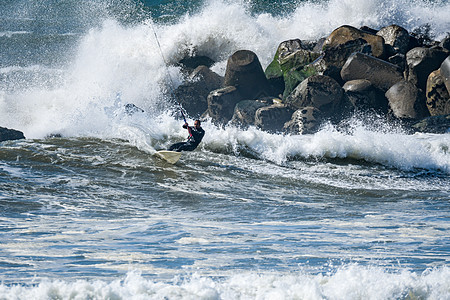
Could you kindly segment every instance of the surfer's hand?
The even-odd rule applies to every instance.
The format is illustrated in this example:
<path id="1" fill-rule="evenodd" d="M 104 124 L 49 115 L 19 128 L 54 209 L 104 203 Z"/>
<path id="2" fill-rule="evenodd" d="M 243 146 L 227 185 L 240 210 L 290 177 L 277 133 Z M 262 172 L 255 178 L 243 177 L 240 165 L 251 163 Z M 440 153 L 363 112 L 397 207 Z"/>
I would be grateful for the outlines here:
<path id="1" fill-rule="evenodd" d="M 183 126 L 183 128 L 188 128 L 188 123 L 186 122 Z"/>

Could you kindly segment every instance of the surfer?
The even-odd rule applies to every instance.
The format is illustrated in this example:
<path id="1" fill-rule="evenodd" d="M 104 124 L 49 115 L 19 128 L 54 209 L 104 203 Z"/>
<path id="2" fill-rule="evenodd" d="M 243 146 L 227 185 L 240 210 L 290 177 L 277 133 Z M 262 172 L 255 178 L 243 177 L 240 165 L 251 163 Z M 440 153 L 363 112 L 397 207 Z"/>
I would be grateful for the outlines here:
<path id="1" fill-rule="evenodd" d="M 203 138 L 205 133 L 205 132 L 201 126 L 201 124 L 200 120 L 195 120 L 194 125 L 195 126 L 188 126 L 188 125 L 187 121 L 183 126 L 183 128 L 187 129 L 189 133 L 189 134 L 188 138 L 186 142 L 182 142 L 176 143 L 170 146 L 169 151 L 174 151 L 178 152 L 185 151 L 193 151 L 199 144 Z"/>

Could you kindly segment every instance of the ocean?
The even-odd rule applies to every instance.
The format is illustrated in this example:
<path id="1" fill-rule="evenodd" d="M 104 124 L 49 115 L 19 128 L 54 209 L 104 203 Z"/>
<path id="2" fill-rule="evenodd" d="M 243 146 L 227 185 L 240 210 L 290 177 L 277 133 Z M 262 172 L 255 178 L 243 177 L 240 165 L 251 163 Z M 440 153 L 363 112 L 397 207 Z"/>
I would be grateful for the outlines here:
<path id="1" fill-rule="evenodd" d="M 319 0 L 315 1 L 197 0 L 180 1 L 86 0 L 0 0 L 0 126 L 24 131 L 26 140 L 0 142 L 0 299 L 15 299 L 450 299 L 450 134 L 408 133 L 399 125 L 375 116 L 352 116 L 345 130 L 326 123 L 316 134 L 298 136 L 267 133 L 253 127 L 246 129 L 203 122 L 206 136 L 196 151 L 184 153 L 175 166 L 154 157 L 154 152 L 186 138 L 176 103 L 170 100 L 170 90 L 184 82 L 184 75 L 175 63 L 187 54 L 206 55 L 217 62 L 210 69 L 223 76 L 229 55 L 242 48 L 256 52 L 264 68 L 270 63 L 280 42 L 290 39 L 317 40 L 343 24 L 379 28 L 396 23 L 411 32 L 426 27 L 436 41 L 446 37 L 450 28 L 450 5 L 448 1 L 396 0 Z M 129 116 L 123 108 L 129 102 L 145 110 Z"/>

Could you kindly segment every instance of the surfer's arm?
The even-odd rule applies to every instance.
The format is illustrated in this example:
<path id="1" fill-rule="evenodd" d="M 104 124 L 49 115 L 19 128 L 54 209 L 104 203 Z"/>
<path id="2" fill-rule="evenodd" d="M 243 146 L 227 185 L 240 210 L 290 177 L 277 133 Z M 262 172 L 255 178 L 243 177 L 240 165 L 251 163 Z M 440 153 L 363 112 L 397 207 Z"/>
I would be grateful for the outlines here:
<path id="1" fill-rule="evenodd" d="M 190 137 L 191 135 L 192 137 L 192 127 L 187 125 L 189 124 L 187 123 L 186 122 L 183 126 L 183 128 L 187 129 Z"/>

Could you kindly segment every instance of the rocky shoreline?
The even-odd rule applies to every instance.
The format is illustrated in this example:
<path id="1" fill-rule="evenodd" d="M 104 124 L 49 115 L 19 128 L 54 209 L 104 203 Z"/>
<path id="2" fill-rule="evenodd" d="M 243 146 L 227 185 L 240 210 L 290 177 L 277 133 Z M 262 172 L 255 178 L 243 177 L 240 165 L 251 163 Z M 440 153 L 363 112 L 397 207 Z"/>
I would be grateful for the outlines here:
<path id="1" fill-rule="evenodd" d="M 357 28 L 345 25 L 336 29 L 327 37 L 315 42 L 296 39 L 281 42 L 268 68 L 263 69 L 256 54 L 248 50 L 239 50 L 229 57 L 225 76 L 221 77 L 209 69 L 213 61 L 204 57 L 192 57 L 179 63 L 189 75 L 187 81 L 175 90 L 175 97 L 192 118 L 210 119 L 218 125 L 232 124 L 244 127 L 255 126 L 265 131 L 290 134 L 308 134 L 317 132 L 322 124 L 329 122 L 337 125 L 354 114 L 374 114 L 403 125 L 408 132 L 447 133 L 450 128 L 450 36 L 441 41 L 434 41 L 423 33 L 410 33 L 400 26 L 392 25 L 376 30 L 367 27 Z M 205 60 L 210 65 L 202 65 Z"/>
<path id="2" fill-rule="evenodd" d="M 376 30 L 365 26 L 360 28 L 344 25 L 334 30 L 329 36 L 316 41 L 288 40 L 280 43 L 271 62 L 264 71 L 256 54 L 248 50 L 239 50 L 229 57 L 224 78 L 209 69 L 215 62 L 210 58 L 196 55 L 184 58 L 178 63 L 188 79 L 171 94 L 191 118 L 211 119 L 215 124 L 222 125 L 231 124 L 242 127 L 255 126 L 267 132 L 290 134 L 311 134 L 317 132 L 322 124 L 330 122 L 338 126 L 354 114 L 366 116 L 374 115 L 402 125 L 407 132 L 448 133 L 450 129 L 450 35 L 440 41 L 434 41 L 429 37 L 427 28 L 411 33 L 396 24 Z M 26 138 L 20 131 L 0 127 L 0 141 Z M 134 113 L 132 107 L 142 111 L 131 103 L 126 106 L 127 113 Z"/>

